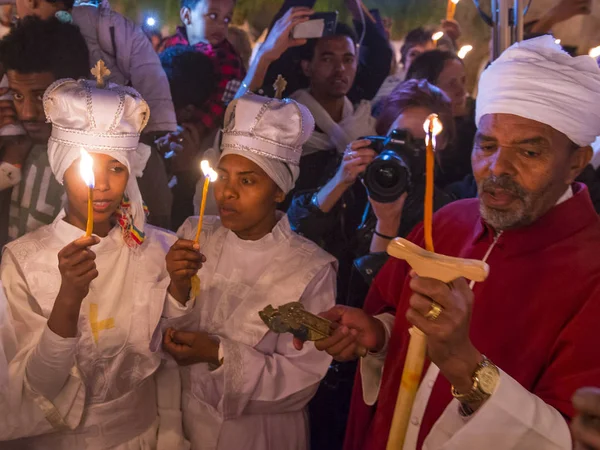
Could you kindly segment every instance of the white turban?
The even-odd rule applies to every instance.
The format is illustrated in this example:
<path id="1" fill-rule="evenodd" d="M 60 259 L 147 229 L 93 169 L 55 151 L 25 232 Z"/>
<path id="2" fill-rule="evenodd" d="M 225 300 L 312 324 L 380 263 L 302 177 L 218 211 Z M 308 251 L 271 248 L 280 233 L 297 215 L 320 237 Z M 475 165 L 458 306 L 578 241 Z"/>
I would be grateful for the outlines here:
<path id="1" fill-rule="evenodd" d="M 511 114 L 546 124 L 564 134 L 576 144 L 582 147 L 590 145 L 600 133 L 600 70 L 595 60 L 587 56 L 572 57 L 563 51 L 552 36 L 548 35 L 518 43 L 508 49 L 482 74 L 479 84 L 477 103 L 476 120 L 478 125 L 483 116 L 489 114 Z"/>
<path id="2" fill-rule="evenodd" d="M 288 194 L 294 187 L 300 173 L 299 166 L 281 161 L 270 157 L 262 156 L 255 152 L 242 148 L 238 148 L 228 147 L 222 151 L 221 157 L 232 154 L 241 156 L 253 162 L 261 168 L 275 183 L 285 194 Z"/>

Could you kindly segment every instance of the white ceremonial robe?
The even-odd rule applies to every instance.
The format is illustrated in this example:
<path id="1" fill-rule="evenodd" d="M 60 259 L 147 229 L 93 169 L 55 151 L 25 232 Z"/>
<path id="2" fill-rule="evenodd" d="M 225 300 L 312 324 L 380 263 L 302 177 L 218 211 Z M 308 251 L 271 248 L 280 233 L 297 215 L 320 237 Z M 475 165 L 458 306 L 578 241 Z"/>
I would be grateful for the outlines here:
<path id="1" fill-rule="evenodd" d="M 185 314 L 188 310 L 172 301 L 165 303 L 170 279 L 166 269 L 165 256 L 176 237 L 153 227 L 146 227 L 146 239 L 140 248 L 132 249 L 125 245 L 120 228 L 116 227 L 94 248 L 99 277 L 91 283 L 89 294 L 82 303 L 78 326 L 78 336 L 64 339 L 51 331 L 47 322 L 61 285 L 57 254 L 63 247 L 82 236 L 82 231 L 64 221 L 63 211 L 54 222 L 7 245 L 3 254 L 0 277 L 4 287 L 17 339 L 16 355 L 10 360 L 9 373 L 10 417 L 0 424 L 0 440 L 24 438 L 0 444 L 1 449 L 57 450 L 62 449 L 104 449 L 133 450 L 157 448 L 157 432 L 162 414 L 156 398 L 169 398 L 171 394 L 157 391 L 155 375 L 161 363 L 161 354 L 151 352 L 149 344 L 162 316 L 171 317 Z M 163 372 L 159 389 L 172 389 L 169 384 L 175 385 L 176 407 L 166 405 L 164 422 L 181 430 L 181 419 L 173 420 L 173 413 L 179 411 L 179 378 L 177 370 Z M 171 444 L 163 449 L 185 448 L 184 443 Z"/>
<path id="2" fill-rule="evenodd" d="M 199 273 L 201 289 L 192 314 L 193 321 L 186 324 L 187 331 L 205 331 L 219 340 L 223 365 L 215 370 L 207 364 L 198 364 L 182 369 L 184 430 L 194 450 L 304 450 L 308 448 L 308 434 L 306 406 L 315 393 L 331 362 L 331 358 L 326 353 L 317 351 L 311 342 L 300 352 L 293 347 L 291 335 L 270 332 L 257 313 L 270 304 L 274 307 L 299 300 L 309 312 L 318 313 L 333 307 L 335 301 L 336 265 L 334 258 L 309 241 L 292 232 L 288 219 L 284 215 L 270 234 L 258 241 L 243 241 L 232 232 L 221 226 L 218 218 L 207 217 L 201 241 L 201 250 L 208 260 Z M 187 239 L 194 239 L 198 218 L 191 218 L 182 227 L 178 235 Z"/>

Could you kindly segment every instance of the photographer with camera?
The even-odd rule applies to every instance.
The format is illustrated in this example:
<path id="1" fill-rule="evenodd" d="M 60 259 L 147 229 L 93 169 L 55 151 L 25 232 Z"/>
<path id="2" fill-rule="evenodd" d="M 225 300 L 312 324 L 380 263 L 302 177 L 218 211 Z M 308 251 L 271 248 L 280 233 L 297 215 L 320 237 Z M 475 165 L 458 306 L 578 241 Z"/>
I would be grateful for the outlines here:
<path id="1" fill-rule="evenodd" d="M 348 146 L 335 173 L 324 186 L 318 189 L 299 193 L 294 197 L 288 213 L 293 229 L 315 242 L 336 257 L 340 263 L 338 278 L 338 303 L 356 303 L 361 298 L 349 299 L 348 293 L 355 295 L 357 290 L 349 288 L 354 260 L 370 253 L 385 251 L 388 241 L 397 236 L 406 236 L 423 218 L 423 207 L 425 184 L 425 132 L 422 125 L 431 113 L 437 113 L 445 128 L 438 141 L 437 151 L 442 150 L 453 137 L 453 124 L 450 100 L 437 88 L 424 81 L 411 80 L 405 83 L 395 91 L 388 101 L 378 124 L 378 129 L 385 127 L 390 130 L 387 138 L 373 137 L 357 140 Z M 434 207 L 438 209 L 454 199 L 439 189 L 435 193 Z M 369 269 L 369 277 L 374 277 L 377 271 L 376 267 Z"/>

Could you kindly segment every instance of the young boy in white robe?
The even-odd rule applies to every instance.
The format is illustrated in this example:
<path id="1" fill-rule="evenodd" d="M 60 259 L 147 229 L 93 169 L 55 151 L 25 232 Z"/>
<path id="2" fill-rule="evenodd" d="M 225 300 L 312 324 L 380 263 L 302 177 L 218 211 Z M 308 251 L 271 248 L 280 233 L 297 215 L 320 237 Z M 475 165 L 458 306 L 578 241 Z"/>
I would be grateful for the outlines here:
<path id="1" fill-rule="evenodd" d="M 145 225 L 145 210 L 136 180 L 141 174 L 151 150 L 137 141 L 149 118 L 149 107 L 136 91 L 112 84 L 98 89 L 94 81 L 57 80 L 44 95 L 44 110 L 53 127 L 48 149 L 51 168 L 58 181 L 64 184 L 67 198 L 66 206 L 53 223 L 8 244 L 4 252 L 0 271 L 17 341 L 16 355 L 10 358 L 9 371 L 10 417 L 0 424 L 0 440 L 21 439 L 0 444 L 1 449 L 61 450 L 66 449 L 156 449 L 175 450 L 187 448 L 181 434 L 180 387 L 177 369 L 162 372 L 160 354 L 149 351 L 151 338 L 161 319 L 186 314 L 186 307 L 172 299 L 166 302 L 170 278 L 165 265 L 165 257 L 175 238 L 166 232 Z M 82 148 L 92 156 L 95 181 L 93 192 L 94 235 L 85 237 L 88 208 L 88 188 L 79 172 Z M 157 392 L 157 370 L 162 381 Z M 200 254 L 194 256 L 200 268 Z"/>
<path id="2" fill-rule="evenodd" d="M 274 334 L 261 320 L 258 313 L 269 304 L 275 308 L 290 302 L 301 302 L 308 311 L 317 311 L 321 305 L 333 305 L 335 301 L 336 265 L 334 258 L 309 241 L 292 232 L 287 217 L 277 211 L 277 206 L 293 187 L 299 173 L 298 165 L 304 143 L 313 131 L 314 121 L 306 108 L 291 100 L 275 100 L 248 94 L 228 107 L 222 142 L 222 155 L 217 168 L 218 178 L 214 185 L 215 198 L 219 207 L 219 217 L 206 217 L 199 247 L 207 260 L 199 273 L 200 287 L 193 313 L 177 326 L 165 333 L 163 346 L 182 367 L 184 431 L 194 450 L 302 450 L 308 447 L 306 406 L 315 393 L 331 362 L 330 358 L 324 357 L 310 344 L 299 353 L 293 346 L 291 334 Z M 176 297 L 181 301 L 189 296 L 193 271 L 185 270 L 186 265 L 172 260 L 166 264 L 181 268 L 178 276 L 172 280 Z M 190 218 L 180 229 L 179 235 L 187 244 L 195 237 L 198 218 Z"/>

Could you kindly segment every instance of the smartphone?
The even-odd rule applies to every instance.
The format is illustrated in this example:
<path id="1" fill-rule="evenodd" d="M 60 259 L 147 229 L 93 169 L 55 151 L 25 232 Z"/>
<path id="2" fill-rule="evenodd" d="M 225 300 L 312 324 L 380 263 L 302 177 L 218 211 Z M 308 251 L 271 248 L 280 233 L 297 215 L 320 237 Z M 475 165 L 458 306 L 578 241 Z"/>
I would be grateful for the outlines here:
<path id="1" fill-rule="evenodd" d="M 316 13 L 309 18 L 309 21 L 297 25 L 292 32 L 292 37 L 295 39 L 309 39 L 326 37 L 335 34 L 339 13 L 337 11 L 333 12 Z"/>

